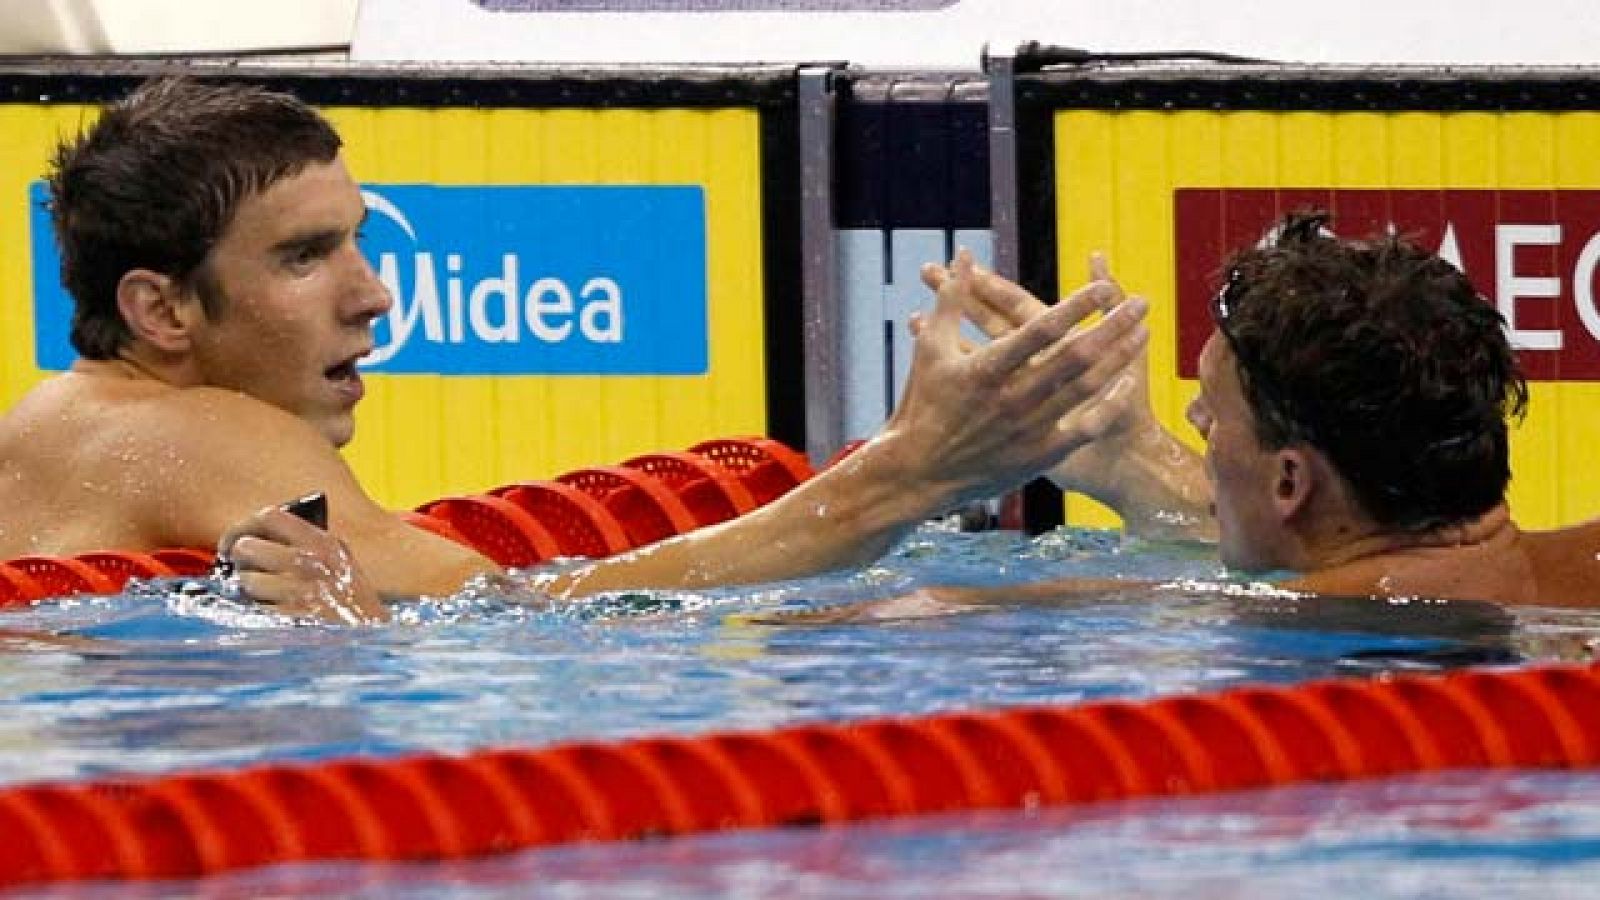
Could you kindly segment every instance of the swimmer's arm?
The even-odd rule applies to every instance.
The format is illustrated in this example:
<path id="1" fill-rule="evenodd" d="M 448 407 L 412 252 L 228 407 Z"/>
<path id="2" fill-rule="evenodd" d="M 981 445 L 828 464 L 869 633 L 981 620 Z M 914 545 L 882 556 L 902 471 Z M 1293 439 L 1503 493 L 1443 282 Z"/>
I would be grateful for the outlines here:
<path id="1" fill-rule="evenodd" d="M 1087 599 L 1128 592 L 1149 593 L 1161 587 L 1157 582 L 1084 577 L 991 586 L 927 586 L 899 595 L 820 609 L 744 614 L 738 616 L 738 621 L 756 624 L 794 625 L 827 625 L 854 622 L 893 621 L 937 617 L 998 608 L 1066 606 L 1080 604 Z"/>
<path id="2" fill-rule="evenodd" d="M 894 478 L 872 476 L 873 454 L 864 447 L 839 467 L 811 479 L 771 503 L 736 518 L 571 570 L 544 588 L 559 597 L 579 597 L 608 591 L 643 588 L 693 589 L 779 580 L 871 563 L 933 510 L 931 504 Z"/>
<path id="3" fill-rule="evenodd" d="M 841 462 L 766 506 L 742 517 L 566 573 L 548 588 L 555 594 L 573 596 L 627 588 L 694 588 L 789 579 L 865 563 L 877 558 L 922 519 L 1010 488 L 1044 470 L 1090 438 L 1062 416 L 1073 406 L 1094 402 L 1116 387 L 1119 374 L 1144 345 L 1143 304 L 1128 302 L 1090 329 L 1075 331 L 1073 327 L 1104 304 L 1115 286 L 1092 282 L 1055 307 L 986 346 L 967 353 L 960 347 L 959 330 L 963 293 L 971 290 L 971 260 L 963 253 L 939 291 L 936 306 L 916 335 L 915 354 L 906 392 L 885 430 Z"/>
<path id="4" fill-rule="evenodd" d="M 1537 578 L 1539 602 L 1544 605 L 1578 607 L 1600 606 L 1600 518 L 1559 529 L 1523 532 L 1520 539 Z"/>
<path id="5" fill-rule="evenodd" d="M 1191 540 L 1215 542 L 1217 526 L 1211 509 L 1212 489 L 1200 455 L 1174 434 L 1155 422 L 1152 427 L 1119 441 L 1089 447 L 1046 474 L 1059 489 L 1085 494 L 1113 509 L 1123 520 L 1126 533 L 1154 540 Z"/>

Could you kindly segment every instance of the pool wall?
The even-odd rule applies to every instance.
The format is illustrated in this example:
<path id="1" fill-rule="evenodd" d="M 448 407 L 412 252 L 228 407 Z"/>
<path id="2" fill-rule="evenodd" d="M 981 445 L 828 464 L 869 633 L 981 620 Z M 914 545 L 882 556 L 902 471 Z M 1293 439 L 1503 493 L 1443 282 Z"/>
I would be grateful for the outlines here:
<path id="1" fill-rule="evenodd" d="M 1199 301 L 1228 247 L 1254 239 L 1279 211 L 1308 202 L 1330 206 L 1347 233 L 1396 226 L 1452 253 L 1509 320 L 1534 386 L 1529 418 L 1513 435 L 1512 505 L 1523 525 L 1546 526 L 1587 518 L 1600 508 L 1600 483 L 1572 478 L 1599 439 L 1600 317 L 1592 283 L 1600 255 L 1600 163 L 1591 152 L 1600 124 L 1600 70 L 1317 66 L 1051 57 L 990 55 L 986 74 L 870 71 L 843 64 L 579 68 L 128 61 L 0 62 L 0 266 L 26 275 L 0 287 L 0 398 L 8 403 L 71 358 L 39 182 L 54 144 L 144 76 L 173 68 L 285 87 L 324 107 L 339 126 L 375 213 L 367 251 L 397 295 L 349 459 L 379 500 L 398 507 L 724 435 L 762 433 L 805 449 L 815 464 L 882 423 L 908 370 L 904 318 L 924 300 L 914 268 L 963 245 L 1048 298 L 1075 286 L 1088 250 L 1106 250 L 1124 284 L 1153 298 L 1152 393 L 1161 418 L 1181 433 L 1203 321 Z M 1030 526 L 1114 521 L 1091 501 L 1030 489 Z"/>

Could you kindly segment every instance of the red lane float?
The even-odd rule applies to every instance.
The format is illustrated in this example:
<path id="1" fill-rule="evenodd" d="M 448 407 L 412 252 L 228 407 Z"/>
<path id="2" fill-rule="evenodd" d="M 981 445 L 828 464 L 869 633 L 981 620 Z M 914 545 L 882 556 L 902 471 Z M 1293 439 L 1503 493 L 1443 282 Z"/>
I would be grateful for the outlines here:
<path id="1" fill-rule="evenodd" d="M 115 593 L 121 585 L 117 581 L 77 558 L 35 555 L 21 557 L 8 561 L 5 566 L 28 577 L 50 596 Z"/>
<path id="2" fill-rule="evenodd" d="M 694 515 L 672 489 L 658 480 L 638 470 L 619 466 L 582 469 L 560 476 L 558 482 L 574 487 L 597 500 L 625 530 L 631 547 L 643 546 L 675 535 L 693 530 L 698 526 Z"/>
<path id="3" fill-rule="evenodd" d="M 704 441 L 683 453 L 645 454 L 613 467 L 580 469 L 552 480 L 509 484 L 478 495 L 442 498 L 401 514 L 410 524 L 471 547 L 502 566 L 523 567 L 570 555 L 600 559 L 736 516 L 779 497 L 813 474 L 804 456 L 778 442 L 760 436 Z M 117 593 L 130 578 L 193 577 L 208 573 L 214 554 L 203 549 L 169 548 L 146 553 L 105 551 L 70 557 L 35 555 L 0 563 L 0 609 L 60 596 Z"/>
<path id="4" fill-rule="evenodd" d="M 776 441 L 761 437 L 744 438 L 705 441 L 690 448 L 690 452 L 705 457 L 737 475 L 757 506 L 762 505 L 782 495 L 814 475 L 809 462 L 804 455 Z"/>
<path id="5" fill-rule="evenodd" d="M 560 556 L 557 541 L 539 521 L 518 506 L 497 495 L 482 495 L 444 498 L 422 506 L 418 511 L 424 515 L 444 521 L 467 540 L 468 544 L 499 565 L 509 567 L 525 567 Z"/>
<path id="6" fill-rule="evenodd" d="M 737 474 L 706 458 L 692 453 L 658 453 L 642 455 L 625 461 L 622 465 L 656 478 L 676 493 L 695 517 L 697 527 L 715 524 L 748 512 L 756 506 L 754 499 Z"/>
<path id="7" fill-rule="evenodd" d="M 456 859 L 566 842 L 620 840 L 730 829 L 769 828 L 976 809 L 1020 809 L 1162 795 L 1181 795 L 1462 768 L 1568 768 L 1600 765 L 1600 674 L 1593 668 L 1550 666 L 1511 672 L 1478 671 L 1238 689 L 1207 695 L 799 726 L 767 731 L 564 744 L 536 750 L 496 749 L 459 757 L 430 755 L 382 760 L 363 759 L 67 784 L 32 784 L 0 789 L 0 885 L 51 880 L 190 877 L 290 861 Z"/>
<path id="8" fill-rule="evenodd" d="M 522 509 L 542 525 L 555 538 L 559 555 L 600 558 L 628 550 L 633 546 L 622 525 L 603 504 L 579 489 L 558 481 L 541 481 L 504 486 L 491 491 L 491 495 L 502 497 Z"/>
<path id="9" fill-rule="evenodd" d="M 171 570 L 175 575 L 193 577 L 203 576 L 208 573 L 214 561 L 213 551 L 191 548 L 168 548 L 152 552 L 150 556 Z"/>

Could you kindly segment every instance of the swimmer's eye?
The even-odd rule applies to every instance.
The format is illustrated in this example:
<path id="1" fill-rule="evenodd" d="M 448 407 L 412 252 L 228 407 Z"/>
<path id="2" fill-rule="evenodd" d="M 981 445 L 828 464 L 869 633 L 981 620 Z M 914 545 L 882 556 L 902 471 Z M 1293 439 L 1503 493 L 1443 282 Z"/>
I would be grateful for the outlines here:
<path id="1" fill-rule="evenodd" d="M 336 242 L 325 235 L 292 243 L 284 247 L 280 256 L 285 266 L 296 271 L 305 271 L 327 258 L 332 252 Z"/>

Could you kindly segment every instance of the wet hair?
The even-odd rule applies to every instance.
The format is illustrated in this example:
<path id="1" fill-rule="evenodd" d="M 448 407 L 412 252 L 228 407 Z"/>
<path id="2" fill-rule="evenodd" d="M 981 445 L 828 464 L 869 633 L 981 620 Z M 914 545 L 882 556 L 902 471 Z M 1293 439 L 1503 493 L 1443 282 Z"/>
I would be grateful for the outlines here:
<path id="1" fill-rule="evenodd" d="M 116 304 L 118 283 L 128 271 L 141 268 L 159 272 L 196 291 L 208 316 L 219 313 L 220 294 L 203 265 L 246 199 L 313 164 L 333 161 L 342 142 L 330 124 L 315 110 L 294 97 L 253 86 L 198 80 L 182 75 L 155 78 L 105 109 L 92 127 L 57 147 L 49 180 L 49 204 L 61 257 L 61 279 L 76 304 L 70 334 L 74 348 L 87 359 L 113 359 L 132 336 Z"/>
<path id="2" fill-rule="evenodd" d="M 1212 309 L 1217 325 L 1233 352 L 1244 395 L 1255 416 L 1257 438 L 1270 450 L 1301 442 L 1319 449 L 1345 479 L 1365 513 L 1381 526 L 1401 531 L 1419 531 L 1466 522 L 1501 503 L 1509 480 L 1507 418 L 1523 416 L 1528 391 L 1498 312 L 1454 265 L 1399 235 L 1361 241 L 1337 239 L 1326 230 L 1328 214 L 1304 211 L 1284 218 L 1274 239 L 1235 254 Z"/>

